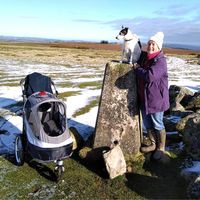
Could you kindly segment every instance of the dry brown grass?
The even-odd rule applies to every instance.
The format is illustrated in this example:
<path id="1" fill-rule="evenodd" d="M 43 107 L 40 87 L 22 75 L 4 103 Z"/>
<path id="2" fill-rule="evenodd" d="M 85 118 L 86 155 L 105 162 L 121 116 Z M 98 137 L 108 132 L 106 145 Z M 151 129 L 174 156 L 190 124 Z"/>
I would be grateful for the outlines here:
<path id="1" fill-rule="evenodd" d="M 55 43 L 47 44 L 48 46 L 53 47 L 70 48 L 87 49 L 96 49 L 107 50 L 120 51 L 121 49 L 121 48 L 120 44 L 102 44 L 98 43 L 80 42 L 65 42 L 61 43 Z M 163 51 L 168 54 L 172 54 L 187 55 L 196 54 L 200 54 L 200 50 L 194 50 L 182 49 L 168 48 L 164 48 Z M 146 46 L 144 46 L 144 51 L 146 48 Z"/>
<path id="2" fill-rule="evenodd" d="M 119 60 L 121 55 L 120 50 L 121 52 L 121 45 L 117 43 L 113 44 L 108 44 L 92 43 L 86 42 L 88 43 L 80 42 L 67 42 L 63 43 L 59 43 L 45 44 L 49 46 L 49 47 L 66 48 L 76 49 L 94 50 L 102 50 L 100 51 L 106 50 L 107 52 L 109 51 L 114 53 L 109 57 L 111 55 L 106 55 L 108 59 L 106 60 L 115 59 Z M 196 63 L 200 64 L 200 50 L 191 50 L 185 49 L 167 48 L 163 48 L 164 53 L 167 55 L 175 56 L 184 58 L 185 59 L 189 62 Z M 144 45 L 143 48 L 144 52 L 146 49 L 146 45 Z"/>
<path id="3" fill-rule="evenodd" d="M 49 64 L 68 65 L 100 65 L 105 64 L 111 60 L 120 58 L 120 54 L 119 51 L 106 50 L 103 48 L 96 48 L 88 46 L 84 43 L 45 43 L 0 43 L 0 58 L 16 60 L 23 62 L 32 62 Z"/>
<path id="4" fill-rule="evenodd" d="M 94 43 L 86 42 L 74 42 L 52 43 L 14 43 L 8 42 L 6 43 L 0 43 L 0 57 L 8 59 L 19 60 L 22 62 L 32 62 L 63 65 L 72 65 L 76 64 L 85 65 L 104 65 L 108 62 L 112 60 L 121 60 L 121 45 L 117 43 L 113 44 L 109 43 L 109 44 Z M 199 63 L 200 51 L 182 49 L 164 48 L 163 50 L 165 54 L 170 55 L 180 56 L 184 58 L 193 62 Z M 147 49 L 144 45 L 143 50 Z"/>

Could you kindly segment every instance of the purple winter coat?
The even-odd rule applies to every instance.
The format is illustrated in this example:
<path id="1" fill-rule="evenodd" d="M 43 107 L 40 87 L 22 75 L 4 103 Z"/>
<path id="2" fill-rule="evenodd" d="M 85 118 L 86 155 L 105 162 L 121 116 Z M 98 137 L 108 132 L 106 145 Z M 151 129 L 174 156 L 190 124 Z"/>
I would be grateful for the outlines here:
<path id="1" fill-rule="evenodd" d="M 145 104 L 146 114 L 153 114 L 153 113 L 166 111 L 169 107 L 169 98 L 168 81 L 167 64 L 166 59 L 163 52 L 161 51 L 157 56 L 150 60 L 150 65 L 145 69 L 141 66 L 136 69 L 136 76 L 138 76 L 138 78 L 142 78 L 144 81 L 144 94 Z M 140 89 L 140 85 L 138 85 L 138 90 Z"/>

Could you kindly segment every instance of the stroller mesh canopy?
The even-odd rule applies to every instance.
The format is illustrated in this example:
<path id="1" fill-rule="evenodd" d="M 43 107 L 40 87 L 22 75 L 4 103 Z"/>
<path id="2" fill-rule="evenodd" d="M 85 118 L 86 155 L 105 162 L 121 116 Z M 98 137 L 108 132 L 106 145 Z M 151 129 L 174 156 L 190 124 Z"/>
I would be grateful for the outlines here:
<path id="1" fill-rule="evenodd" d="M 46 76 L 36 72 L 33 73 L 28 75 L 27 75 L 25 79 L 24 87 L 25 91 L 24 92 L 27 98 L 31 95 L 36 92 L 42 91 L 46 91 L 50 93 L 53 93 L 51 86 L 52 81 L 50 77 Z"/>
<path id="2" fill-rule="evenodd" d="M 40 106 L 38 108 L 39 115 L 41 115 L 41 123 L 45 132 L 50 136 L 52 136 L 52 137 L 60 135 L 65 131 L 66 127 L 65 109 L 63 105 L 57 102 L 48 102 L 46 103 L 40 104 Z"/>
<path id="3" fill-rule="evenodd" d="M 66 106 L 63 102 L 59 100 L 52 94 L 47 92 L 42 96 L 41 97 L 40 92 L 37 92 L 29 97 L 26 102 L 24 106 L 25 111 L 26 115 L 25 116 L 27 121 L 26 125 L 30 127 L 34 136 L 35 137 L 40 140 L 44 142 L 51 143 L 59 143 L 65 141 L 68 137 L 69 139 L 70 135 L 67 126 L 66 110 Z"/>

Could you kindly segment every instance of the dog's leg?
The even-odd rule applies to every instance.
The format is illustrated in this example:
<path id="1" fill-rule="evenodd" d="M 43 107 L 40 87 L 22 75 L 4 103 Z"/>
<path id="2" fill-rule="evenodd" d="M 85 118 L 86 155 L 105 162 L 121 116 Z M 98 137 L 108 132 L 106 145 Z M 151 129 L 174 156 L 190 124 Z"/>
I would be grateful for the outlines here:
<path id="1" fill-rule="evenodd" d="M 124 63 L 123 62 L 125 51 L 123 47 L 122 51 L 120 63 Z"/>
<path id="2" fill-rule="evenodd" d="M 129 62 L 128 60 L 129 64 L 132 64 L 133 58 L 133 53 L 134 52 L 130 51 Z"/>

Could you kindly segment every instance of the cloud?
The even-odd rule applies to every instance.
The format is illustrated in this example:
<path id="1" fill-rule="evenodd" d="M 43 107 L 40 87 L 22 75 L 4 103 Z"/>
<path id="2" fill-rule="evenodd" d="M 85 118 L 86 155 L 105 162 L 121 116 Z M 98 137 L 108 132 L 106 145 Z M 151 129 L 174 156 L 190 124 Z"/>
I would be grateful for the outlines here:
<path id="1" fill-rule="evenodd" d="M 122 25 L 128 27 L 137 34 L 138 34 L 142 42 L 147 42 L 148 38 L 153 34 L 158 31 L 163 31 L 165 34 L 165 42 L 168 43 L 187 44 L 200 46 L 200 15 L 195 6 L 187 7 L 182 6 L 178 5 L 174 5 L 165 9 L 154 12 L 160 16 L 148 17 L 140 17 L 120 19 L 115 20 L 104 23 L 109 25 L 115 30 L 119 30 Z"/>
<path id="2" fill-rule="evenodd" d="M 163 31 L 165 35 L 165 43 L 169 43 L 184 44 L 200 46 L 200 15 L 196 15 L 194 19 L 189 19 L 191 18 L 186 19 L 178 16 L 174 17 L 170 16 L 170 17 L 166 16 L 160 17 L 140 17 L 120 19 L 105 22 L 98 20 L 79 19 L 73 20 L 78 22 L 87 23 L 102 24 L 110 26 L 112 30 L 116 31 L 116 33 L 120 30 L 122 25 L 130 28 L 134 33 L 138 34 L 140 38 L 143 43 L 146 43 L 149 37 L 154 34 L 158 31 Z"/>
<path id="3" fill-rule="evenodd" d="M 160 17 L 160 15 L 176 17 L 179 16 L 184 16 L 188 14 L 190 15 L 192 13 L 198 13 L 199 11 L 198 12 L 198 7 L 195 7 L 197 6 L 191 4 L 190 6 L 186 5 L 188 6 L 178 4 L 174 4 L 166 8 L 161 8 L 160 10 L 156 11 L 155 10 L 155 14 L 159 15 Z"/>
<path id="4" fill-rule="evenodd" d="M 102 21 L 98 20 L 84 19 L 75 19 L 72 21 L 78 22 L 80 22 L 83 23 L 81 22 L 86 23 L 102 23 Z"/>

